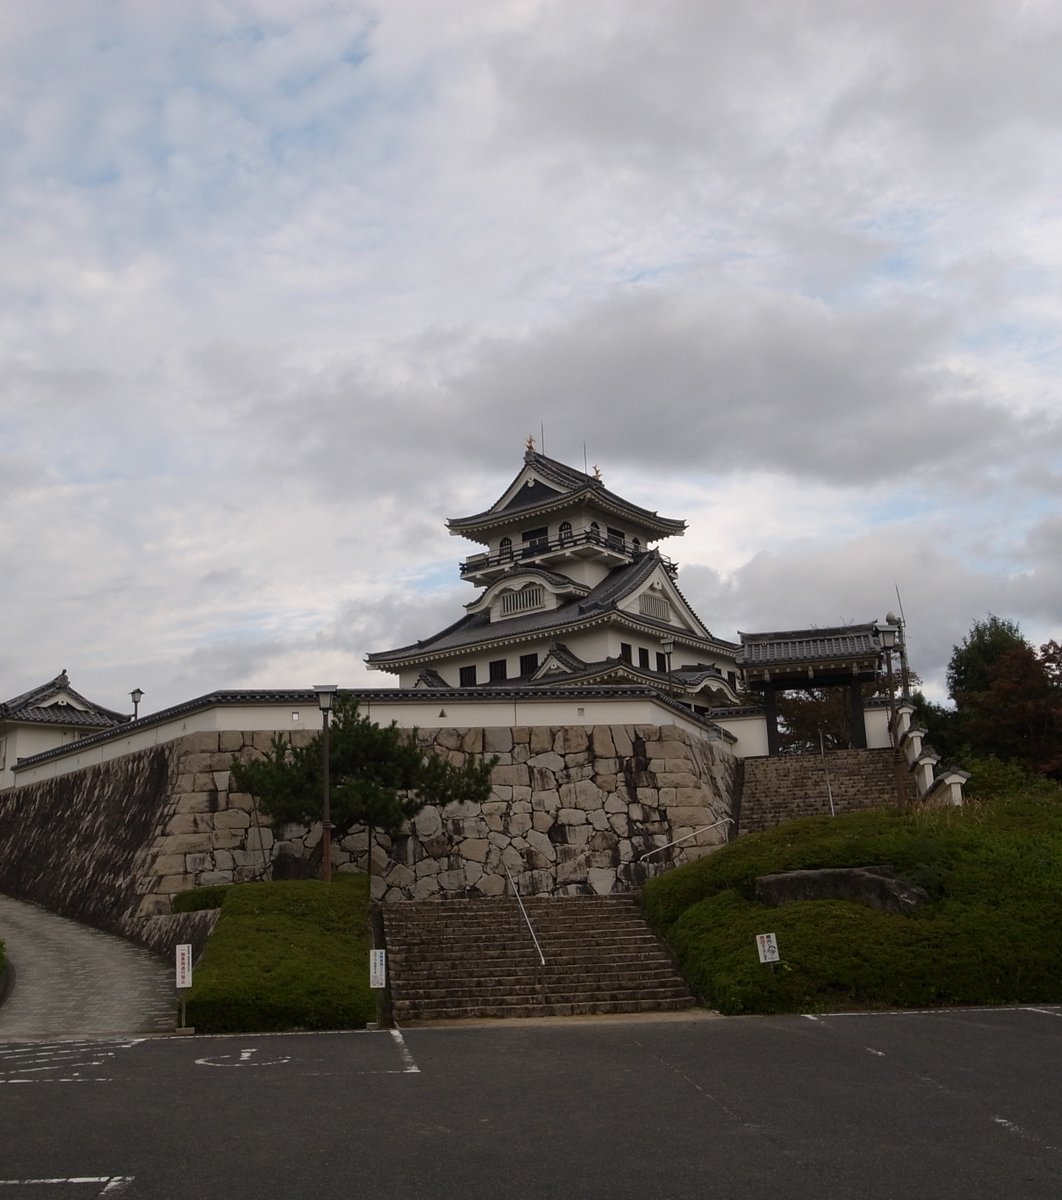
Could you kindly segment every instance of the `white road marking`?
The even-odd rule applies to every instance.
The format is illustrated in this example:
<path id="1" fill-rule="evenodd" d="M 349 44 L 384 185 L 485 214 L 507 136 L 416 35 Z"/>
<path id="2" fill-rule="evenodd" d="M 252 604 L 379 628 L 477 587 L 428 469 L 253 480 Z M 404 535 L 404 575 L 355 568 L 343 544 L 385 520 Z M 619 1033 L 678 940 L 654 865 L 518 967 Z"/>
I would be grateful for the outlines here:
<path id="1" fill-rule="evenodd" d="M 992 1118 L 994 1123 L 1023 1140 L 1031 1142 L 1047 1150 L 1057 1153 L 1058 1147 L 1045 1143 L 1015 1123 L 1005 1118 L 997 1116 Z"/>
<path id="2" fill-rule="evenodd" d="M 196 1064 L 211 1067 L 234 1067 L 247 1066 L 254 1067 L 280 1065 L 291 1061 L 289 1056 L 278 1056 L 270 1058 L 255 1059 L 253 1056 L 259 1052 L 256 1048 L 245 1048 L 240 1051 L 238 1058 L 232 1054 L 225 1054 L 195 1059 Z"/>
<path id="3" fill-rule="evenodd" d="M 399 1049 L 399 1053 L 403 1063 L 403 1073 L 420 1073 L 420 1069 L 416 1064 L 408 1047 L 405 1042 L 399 1029 L 393 1027 L 390 1031 L 392 1038 Z"/>
<path id="4" fill-rule="evenodd" d="M 126 1190 L 133 1181 L 134 1176 L 118 1176 L 108 1177 L 93 1176 L 89 1177 L 41 1178 L 31 1178 L 15 1180 L 0 1180 L 0 1187 L 7 1186 L 20 1187 L 58 1185 L 103 1185 L 102 1189 L 95 1193 L 96 1197 L 107 1195 L 114 1195 Z"/>
<path id="5" fill-rule="evenodd" d="M 48 1043 L 8 1050 L 0 1047 L 0 1084 L 110 1082 L 112 1078 L 96 1076 L 90 1072 L 106 1067 L 119 1050 L 131 1048 L 144 1040 L 139 1038 L 116 1042 Z"/>
<path id="6" fill-rule="evenodd" d="M 1025 1007 L 1020 1011 L 1026 1011 L 1044 1015 L 1050 1015 L 1056 1017 L 1062 1017 L 1062 1011 L 1052 1009 L 1033 1007 Z"/>

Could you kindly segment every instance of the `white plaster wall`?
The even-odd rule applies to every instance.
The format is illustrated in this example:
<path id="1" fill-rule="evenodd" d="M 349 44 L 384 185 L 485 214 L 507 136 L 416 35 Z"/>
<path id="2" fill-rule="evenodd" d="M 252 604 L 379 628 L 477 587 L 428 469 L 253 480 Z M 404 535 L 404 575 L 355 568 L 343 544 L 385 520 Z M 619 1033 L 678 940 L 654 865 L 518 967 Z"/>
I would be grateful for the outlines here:
<path id="1" fill-rule="evenodd" d="M 448 728 L 452 726 L 506 728 L 517 726 L 673 725 L 700 739 L 710 735 L 698 721 L 685 718 L 663 702 L 652 698 L 610 699 L 533 699 L 461 702 L 446 698 L 446 693 L 424 691 L 423 699 L 363 701 L 361 711 L 378 724 L 396 723 L 403 728 Z M 192 733 L 221 731 L 280 732 L 299 730 L 317 731 L 321 725 L 321 715 L 316 705 L 277 704 L 217 705 L 145 728 L 133 729 L 81 750 L 72 745 L 68 753 L 19 772 L 13 780 L 18 787 L 106 762 L 131 752 L 170 742 Z"/>
<path id="2" fill-rule="evenodd" d="M 763 756 L 768 755 L 767 726 L 766 720 L 761 714 L 735 717 L 712 717 L 713 722 L 737 738 L 733 748 L 735 755 L 740 758 Z"/>

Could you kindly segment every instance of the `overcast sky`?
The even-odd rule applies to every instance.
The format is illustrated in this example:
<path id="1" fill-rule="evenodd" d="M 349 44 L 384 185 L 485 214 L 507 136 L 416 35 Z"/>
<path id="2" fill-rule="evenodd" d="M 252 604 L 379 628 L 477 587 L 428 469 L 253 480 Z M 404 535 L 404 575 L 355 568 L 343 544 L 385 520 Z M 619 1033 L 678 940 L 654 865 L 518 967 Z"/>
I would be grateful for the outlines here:
<path id="1" fill-rule="evenodd" d="M 680 563 L 679 585 L 715 635 L 879 618 L 903 597 L 913 665 L 939 693 L 950 648 L 988 611 L 1017 620 L 1034 643 L 1062 635 L 1062 7 L 1044 2 L 709 0 L 389 0 L 375 5 L 301 0 L 184 0 L 180 3 L 0 0 L 0 700 L 68 671 L 77 690 L 120 710 L 139 685 L 145 714 L 217 688 L 389 684 L 362 656 L 435 633 L 476 594 L 456 573 L 472 545 L 447 535 L 443 521 L 487 507 L 517 473 L 529 432 L 566 463 L 599 465 L 607 487 L 690 526 L 661 548 Z"/>

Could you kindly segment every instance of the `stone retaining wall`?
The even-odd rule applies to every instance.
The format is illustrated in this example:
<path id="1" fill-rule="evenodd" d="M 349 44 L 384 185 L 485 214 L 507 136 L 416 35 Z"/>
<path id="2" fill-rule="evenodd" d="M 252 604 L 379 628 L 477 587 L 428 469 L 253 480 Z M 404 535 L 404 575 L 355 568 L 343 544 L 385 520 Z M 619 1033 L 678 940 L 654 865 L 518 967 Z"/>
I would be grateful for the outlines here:
<path id="1" fill-rule="evenodd" d="M 893 751 L 889 748 L 827 751 L 824 758 L 818 753 L 790 754 L 743 759 L 744 780 L 740 805 L 739 830 L 741 834 L 762 831 L 799 816 L 830 815 L 830 792 L 837 812 L 897 806 L 897 798 Z"/>
<path id="2" fill-rule="evenodd" d="M 497 756 L 489 801 L 425 808 L 398 837 L 375 834 L 372 855 L 374 897 L 388 900 L 503 893 L 509 869 L 523 893 L 605 894 L 630 890 L 668 864 L 693 859 L 727 840 L 723 825 L 645 863 L 638 856 L 730 815 L 737 764 L 726 743 L 697 738 L 675 726 L 617 726 L 424 730 L 422 744 L 460 765 L 470 755 Z M 320 827 L 287 826 L 275 834 L 250 795 L 229 790 L 231 758 L 253 759 L 269 750 L 272 733 L 223 731 L 191 734 L 167 745 L 6 793 L 0 804 L 0 888 L 15 896 L 36 901 L 51 910 L 134 938 L 161 950 L 171 935 L 198 942 L 205 934 L 201 915 L 152 921 L 170 912 L 172 896 L 193 887 L 305 872 L 319 843 Z M 359 828 L 332 846 L 337 870 L 364 870 L 368 865 L 367 831 Z M 313 732 L 300 731 L 293 738 L 307 742 Z"/>

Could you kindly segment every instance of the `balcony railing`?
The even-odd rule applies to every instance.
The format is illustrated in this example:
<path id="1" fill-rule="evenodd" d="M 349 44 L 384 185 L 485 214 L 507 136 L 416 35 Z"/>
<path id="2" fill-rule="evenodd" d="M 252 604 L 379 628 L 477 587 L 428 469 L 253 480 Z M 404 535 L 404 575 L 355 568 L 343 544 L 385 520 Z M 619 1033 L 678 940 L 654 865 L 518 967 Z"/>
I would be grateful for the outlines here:
<path id="1" fill-rule="evenodd" d="M 595 529 L 585 528 L 553 539 L 539 538 L 517 544 L 498 553 L 474 555 L 460 565 L 461 576 L 475 574 L 484 570 L 501 567 L 549 554 L 562 553 L 581 547 L 598 547 L 634 560 L 646 551 L 642 545 L 633 543 L 630 539 L 620 538 Z M 676 563 L 661 555 L 663 564 L 670 574 L 674 575 L 677 570 Z"/>

